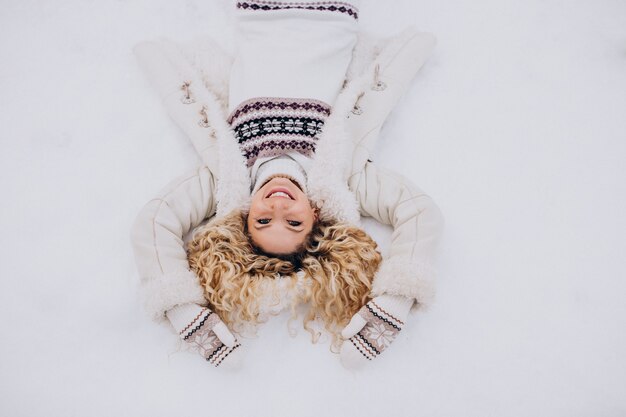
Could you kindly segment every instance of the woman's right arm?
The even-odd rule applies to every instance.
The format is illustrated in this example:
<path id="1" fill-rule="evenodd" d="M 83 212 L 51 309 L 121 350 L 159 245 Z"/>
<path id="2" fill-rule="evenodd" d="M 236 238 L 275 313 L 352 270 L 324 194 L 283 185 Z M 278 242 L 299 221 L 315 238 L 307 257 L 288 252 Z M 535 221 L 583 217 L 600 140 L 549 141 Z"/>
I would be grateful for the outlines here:
<path id="1" fill-rule="evenodd" d="M 140 277 L 140 287 L 145 309 L 153 320 L 162 321 L 166 318 L 165 313 L 177 306 L 193 303 L 206 306 L 202 288 L 195 273 L 189 269 L 186 251 L 184 247 L 183 237 L 205 219 L 213 215 L 216 209 L 215 192 L 215 179 L 208 167 L 200 167 L 172 181 L 141 209 L 132 227 L 131 240 Z"/>

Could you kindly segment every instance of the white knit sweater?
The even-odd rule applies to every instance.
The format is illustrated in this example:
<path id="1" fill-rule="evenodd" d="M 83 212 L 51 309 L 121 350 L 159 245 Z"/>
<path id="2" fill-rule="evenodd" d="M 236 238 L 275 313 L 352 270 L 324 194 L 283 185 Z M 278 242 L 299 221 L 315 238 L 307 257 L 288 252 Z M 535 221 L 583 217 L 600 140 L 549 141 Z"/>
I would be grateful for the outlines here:
<path id="1" fill-rule="evenodd" d="M 325 103 L 331 108 L 342 87 L 357 39 L 357 20 L 354 15 L 338 10 L 329 9 L 331 4 L 357 11 L 355 1 L 350 4 L 338 2 L 314 1 L 303 3 L 287 3 L 256 1 L 243 2 L 237 1 L 237 53 L 230 73 L 229 90 L 229 120 L 245 104 L 252 103 L 254 99 L 307 100 Z M 306 191 L 306 175 L 310 165 L 310 158 L 296 151 L 290 150 L 281 154 L 257 158 L 249 169 L 252 195 L 264 184 L 275 175 L 285 175 L 291 177 Z M 292 300 L 308 285 L 302 280 L 302 274 L 297 274 L 297 285 L 291 285 L 288 279 L 278 279 L 266 289 L 264 299 L 260 304 L 262 313 L 276 313 L 292 304 Z M 187 324 L 197 313 L 198 308 L 192 308 L 188 305 L 181 305 L 169 310 L 167 315 L 176 329 Z M 259 111 L 247 118 L 265 116 L 273 112 Z M 256 5 L 260 8 L 242 7 L 244 3 L 248 5 Z M 278 8 L 266 10 L 262 6 Z M 285 112 L 274 113 L 283 116 Z"/>
<path id="2" fill-rule="evenodd" d="M 295 99 L 317 100 L 332 106 L 342 86 L 356 41 L 357 18 L 338 9 L 329 10 L 332 2 L 320 1 L 280 3 L 276 2 L 238 2 L 237 6 L 237 50 L 230 77 L 229 110 L 232 114 L 244 103 L 257 99 L 275 98 L 284 100 Z M 306 173 L 310 165 L 310 159 L 301 153 L 291 150 L 280 155 L 258 158 L 250 168 L 251 191 L 252 195 L 265 183 L 275 175 L 285 175 L 296 181 L 306 193 Z M 335 3 L 335 7 L 350 7 L 357 12 L 356 4 Z M 258 112 L 258 116 L 269 116 L 272 112 Z"/>

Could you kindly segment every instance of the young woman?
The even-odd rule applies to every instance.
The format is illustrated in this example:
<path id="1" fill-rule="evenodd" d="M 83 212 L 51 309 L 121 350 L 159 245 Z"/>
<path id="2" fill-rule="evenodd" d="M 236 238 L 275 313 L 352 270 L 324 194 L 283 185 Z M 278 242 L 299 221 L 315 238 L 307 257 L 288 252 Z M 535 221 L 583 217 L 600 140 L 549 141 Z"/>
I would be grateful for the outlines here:
<path id="1" fill-rule="evenodd" d="M 358 10 L 353 2 L 293 2 L 237 1 L 238 41 L 234 60 L 212 42 L 182 45 L 167 41 L 141 43 L 134 49 L 138 59 L 161 94 L 170 114 L 191 139 L 205 165 L 170 184 L 142 209 L 133 227 L 132 238 L 148 312 L 158 321 L 167 317 L 180 336 L 216 366 L 230 361 L 239 344 L 231 331 L 246 322 L 259 322 L 264 313 L 304 304 L 310 305 L 304 324 L 314 334 L 310 323 L 319 318 L 341 349 L 342 364 L 356 367 L 378 356 L 397 337 L 412 305 L 427 305 L 433 297 L 433 255 L 442 224 L 441 212 L 428 196 L 403 177 L 375 166 L 370 155 L 383 121 L 432 48 L 433 36 L 409 30 L 390 40 L 370 40 L 357 33 Z M 394 228 L 390 253 L 381 265 L 375 242 L 357 227 L 360 215 L 371 216 Z M 193 237 L 186 249 L 182 238 L 194 229 Z"/>

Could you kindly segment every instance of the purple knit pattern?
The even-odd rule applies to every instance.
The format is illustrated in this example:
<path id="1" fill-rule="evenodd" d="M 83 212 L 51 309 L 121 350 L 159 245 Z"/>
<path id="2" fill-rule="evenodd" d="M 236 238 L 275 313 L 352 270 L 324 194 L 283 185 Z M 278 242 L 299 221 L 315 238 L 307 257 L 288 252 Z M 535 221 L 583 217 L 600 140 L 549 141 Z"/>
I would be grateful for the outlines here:
<path id="1" fill-rule="evenodd" d="M 308 157 L 314 154 L 317 140 L 331 109 L 329 105 L 321 101 L 312 99 L 265 97 L 248 100 L 240 104 L 231 114 L 228 119 L 242 152 L 246 159 L 248 167 L 253 165 L 257 158 L 279 156 L 292 151 L 296 151 Z"/>

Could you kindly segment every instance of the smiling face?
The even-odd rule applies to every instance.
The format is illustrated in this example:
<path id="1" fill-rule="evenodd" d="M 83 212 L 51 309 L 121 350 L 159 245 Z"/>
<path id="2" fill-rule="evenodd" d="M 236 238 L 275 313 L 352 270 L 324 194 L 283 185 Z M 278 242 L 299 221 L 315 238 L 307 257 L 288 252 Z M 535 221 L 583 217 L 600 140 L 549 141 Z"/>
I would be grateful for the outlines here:
<path id="1" fill-rule="evenodd" d="M 297 250 L 312 229 L 317 215 L 315 210 L 311 205 L 305 193 L 292 181 L 283 177 L 275 177 L 265 184 L 253 195 L 247 222 L 248 230 L 252 238 L 253 243 L 266 252 L 279 255 L 290 254 Z"/>

